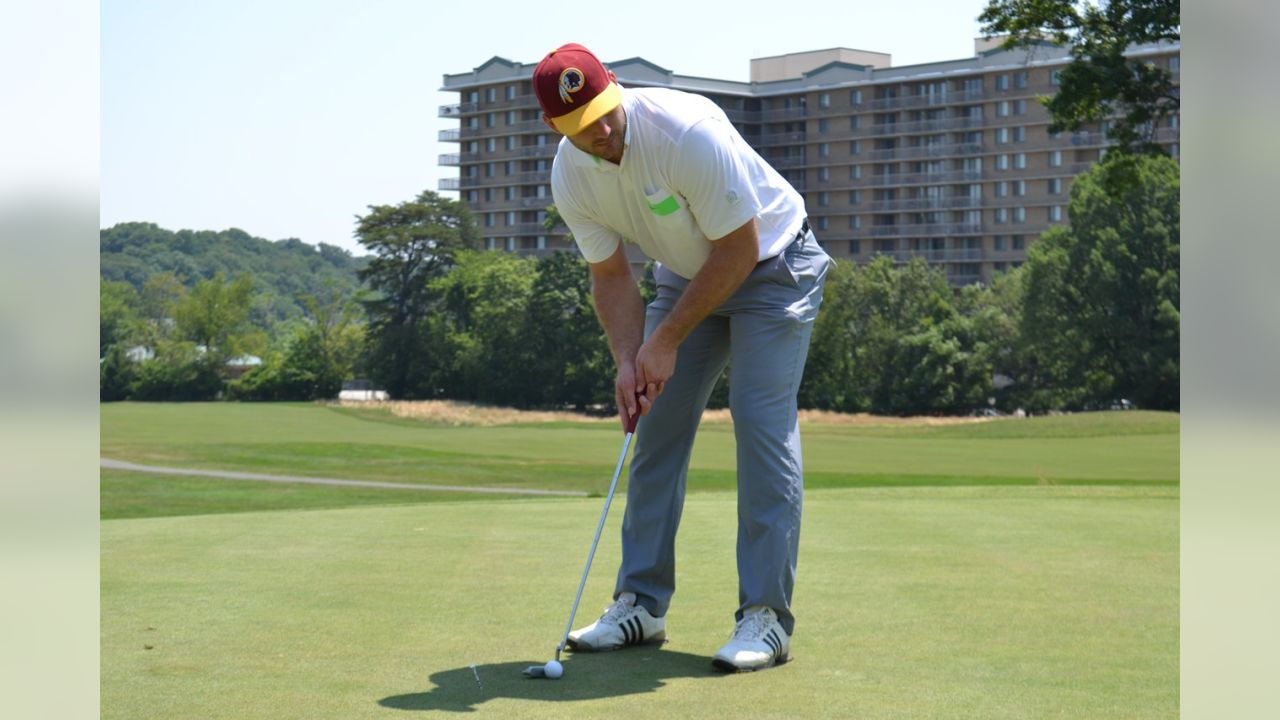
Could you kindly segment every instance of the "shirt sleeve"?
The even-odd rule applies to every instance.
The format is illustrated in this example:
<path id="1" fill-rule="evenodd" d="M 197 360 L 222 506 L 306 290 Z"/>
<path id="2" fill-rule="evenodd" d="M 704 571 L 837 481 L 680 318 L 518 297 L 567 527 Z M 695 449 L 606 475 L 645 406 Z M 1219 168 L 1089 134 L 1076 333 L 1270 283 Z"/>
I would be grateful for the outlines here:
<path id="1" fill-rule="evenodd" d="M 673 177 L 678 190 L 685 198 L 693 215 L 704 235 L 711 240 L 718 240 L 740 227 L 760 212 L 762 206 L 741 155 L 741 148 L 730 127 L 720 120 L 709 118 L 697 123 L 686 131 L 680 141 L 674 164 Z"/>
<path id="2" fill-rule="evenodd" d="M 565 178 L 553 166 L 552 179 L 552 195 L 557 209 L 573 236 L 574 240 L 585 260 L 590 263 L 599 263 L 605 261 L 615 253 L 622 240 L 621 235 L 607 228 L 591 218 L 577 201 Z"/>

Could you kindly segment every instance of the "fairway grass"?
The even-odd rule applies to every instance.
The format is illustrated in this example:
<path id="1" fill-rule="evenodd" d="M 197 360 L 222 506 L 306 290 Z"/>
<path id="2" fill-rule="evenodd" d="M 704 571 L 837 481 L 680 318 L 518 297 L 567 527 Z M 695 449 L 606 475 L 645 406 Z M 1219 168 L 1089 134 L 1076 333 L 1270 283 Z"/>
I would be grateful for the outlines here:
<path id="1" fill-rule="evenodd" d="M 146 465 L 407 483 L 605 493 L 622 435 L 612 423 L 537 423 L 490 427 L 455 427 L 429 424 L 380 413 L 297 403 L 246 404 L 226 403 L 163 404 L 118 403 L 101 405 L 101 452 L 104 457 Z M 811 488 L 934 486 L 1148 485 L 1175 486 L 1179 482 L 1177 414 L 1126 411 L 942 426 L 880 426 L 809 424 L 803 426 L 806 485 Z M 200 509 L 189 501 L 210 483 L 126 481 L 121 475 L 103 473 L 102 517 L 187 514 Z M 695 492 L 734 489 L 736 465 L 732 424 L 713 421 L 700 430 L 690 467 L 689 488 Z M 298 507 L 327 507 L 340 493 L 297 487 Z M 388 493 L 351 494 L 353 505 L 369 502 L 406 503 L 409 498 Z M 225 497 L 212 499 L 218 512 L 263 509 Z M 440 494 L 423 493 L 415 502 L 449 499 Z M 226 495 L 249 497 L 228 485 Z M 264 509 L 285 508 L 271 499 Z"/>
<path id="2" fill-rule="evenodd" d="M 1178 490 L 1171 485 L 1105 487 L 936 487 L 815 490 L 807 493 L 795 606 L 794 663 L 761 673 L 722 677 L 710 670 L 710 656 L 728 637 L 737 600 L 734 552 L 736 513 L 733 493 L 706 492 L 688 497 L 678 547 L 679 588 L 667 621 L 671 640 L 665 647 L 568 657 L 564 679 L 536 681 L 520 677 L 522 667 L 551 659 L 565 622 L 600 507 L 600 499 L 479 500 L 406 506 L 110 520 L 101 523 L 101 697 L 103 718 L 380 718 L 468 714 L 473 717 L 1032 718 L 1172 718 L 1178 715 Z M 618 561 L 617 529 L 625 509 L 621 497 L 610 515 L 577 624 L 589 621 L 608 600 Z"/>

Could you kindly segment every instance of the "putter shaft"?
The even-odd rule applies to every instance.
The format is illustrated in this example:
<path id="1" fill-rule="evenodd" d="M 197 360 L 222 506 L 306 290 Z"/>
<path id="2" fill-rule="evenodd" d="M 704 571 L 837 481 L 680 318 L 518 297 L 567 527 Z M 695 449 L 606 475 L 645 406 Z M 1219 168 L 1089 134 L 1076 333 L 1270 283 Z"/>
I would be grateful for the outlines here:
<path id="1" fill-rule="evenodd" d="M 586 563 L 569 616 L 562 639 L 555 651 L 555 659 L 559 661 L 561 653 L 567 644 L 568 635 L 571 630 L 594 556 L 609 510 L 624 461 L 634 434 L 634 429 L 626 433 L 623 446 L 618 460 L 589 552 L 587 558 Z"/>

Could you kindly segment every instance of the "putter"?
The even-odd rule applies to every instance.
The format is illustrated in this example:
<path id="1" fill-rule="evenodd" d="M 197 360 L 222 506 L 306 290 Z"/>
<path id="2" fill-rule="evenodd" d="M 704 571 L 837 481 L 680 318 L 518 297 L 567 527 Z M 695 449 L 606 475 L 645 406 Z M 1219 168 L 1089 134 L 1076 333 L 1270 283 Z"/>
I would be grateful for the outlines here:
<path id="1" fill-rule="evenodd" d="M 562 638 L 555 652 L 555 660 L 559 661 L 568 639 L 597 547 L 607 516 L 625 458 L 634 435 L 639 418 L 639 412 L 634 416 L 628 416 L 624 424 L 625 438 L 617 463 L 590 549 L 585 566 L 571 609 Z M 532 666 L 524 671 L 529 677 L 544 677 L 545 673 L 543 666 Z"/>

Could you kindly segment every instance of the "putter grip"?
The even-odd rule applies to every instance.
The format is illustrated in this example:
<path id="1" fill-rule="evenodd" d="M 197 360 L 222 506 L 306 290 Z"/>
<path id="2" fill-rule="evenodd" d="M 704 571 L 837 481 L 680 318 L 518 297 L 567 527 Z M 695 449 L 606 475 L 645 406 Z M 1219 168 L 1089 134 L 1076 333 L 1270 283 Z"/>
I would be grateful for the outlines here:
<path id="1" fill-rule="evenodd" d="M 628 415 L 623 423 L 624 433 L 630 434 L 635 431 L 640 416 L 638 403 L 640 395 L 641 394 L 637 393 L 637 411 L 635 415 Z"/>

